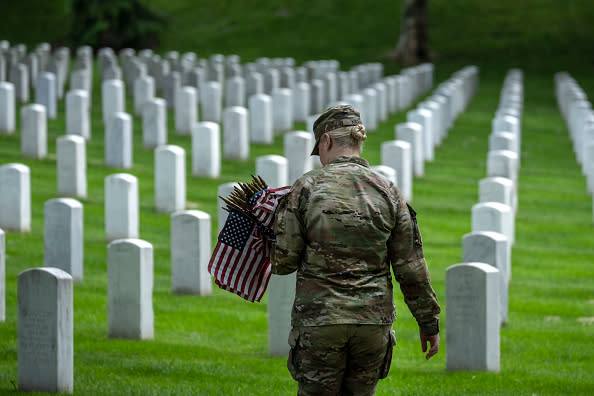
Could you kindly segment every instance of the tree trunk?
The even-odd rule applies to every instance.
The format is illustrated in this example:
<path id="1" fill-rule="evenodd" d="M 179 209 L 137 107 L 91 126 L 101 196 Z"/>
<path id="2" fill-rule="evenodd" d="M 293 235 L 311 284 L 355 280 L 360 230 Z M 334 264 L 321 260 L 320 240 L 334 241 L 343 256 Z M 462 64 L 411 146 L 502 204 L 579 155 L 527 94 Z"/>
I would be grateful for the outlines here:
<path id="1" fill-rule="evenodd" d="M 390 55 L 391 58 L 402 62 L 408 65 L 416 64 L 430 60 L 430 54 L 428 42 L 428 28 L 427 24 L 428 14 L 428 0 L 406 0 L 403 6 L 400 37 L 395 49 Z"/>

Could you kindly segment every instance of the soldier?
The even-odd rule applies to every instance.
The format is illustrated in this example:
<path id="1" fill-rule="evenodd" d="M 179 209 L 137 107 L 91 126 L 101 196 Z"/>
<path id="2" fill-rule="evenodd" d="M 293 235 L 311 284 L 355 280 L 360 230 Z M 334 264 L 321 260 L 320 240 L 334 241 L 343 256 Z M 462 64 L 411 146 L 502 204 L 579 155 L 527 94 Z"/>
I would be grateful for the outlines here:
<path id="1" fill-rule="evenodd" d="M 378 379 L 386 377 L 389 371 L 395 338 L 392 327 L 395 317 L 390 264 L 403 293 L 405 301 L 418 323 L 423 353 L 428 351 L 426 360 L 437 353 L 439 345 L 439 305 L 431 285 L 414 210 L 407 204 L 396 186 L 370 169 L 368 162 L 360 157 L 363 141 L 367 138 L 359 114 L 353 107 L 342 105 L 328 108 L 314 123 L 316 143 L 312 155 L 319 155 L 323 168 L 310 171 L 295 182 L 289 193 L 280 199 L 274 222 L 276 242 L 271 254 L 272 272 L 281 275 L 297 271 L 296 294 L 292 312 L 292 329 L 289 336 L 290 352 L 287 365 L 292 376 L 299 384 L 298 395 L 374 395 Z"/>

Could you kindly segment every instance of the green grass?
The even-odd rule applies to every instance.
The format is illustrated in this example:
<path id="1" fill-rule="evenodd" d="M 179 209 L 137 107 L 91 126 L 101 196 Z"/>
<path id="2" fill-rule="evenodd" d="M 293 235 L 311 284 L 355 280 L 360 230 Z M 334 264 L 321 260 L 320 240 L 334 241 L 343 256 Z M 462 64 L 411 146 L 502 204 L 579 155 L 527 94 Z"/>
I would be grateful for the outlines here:
<path id="1" fill-rule="evenodd" d="M 379 384 L 378 395 L 397 394 L 539 395 L 588 394 L 594 387 L 591 375 L 594 361 L 590 354 L 594 339 L 591 325 L 580 324 L 577 318 L 594 316 L 593 283 L 592 205 L 553 96 L 553 75 L 526 74 L 521 169 L 519 180 L 519 209 L 516 220 L 517 242 L 513 250 L 513 274 L 510 289 L 509 325 L 501 330 L 501 374 L 473 372 L 453 373 L 445 372 L 445 330 L 440 353 L 428 363 L 422 359 L 415 322 L 396 291 L 398 344 L 390 376 Z M 215 288 L 211 297 L 173 296 L 170 288 L 169 216 L 154 211 L 153 176 L 153 153 L 141 149 L 141 119 L 134 119 L 134 167 L 130 172 L 139 178 L 141 208 L 140 237 L 154 244 L 155 280 L 153 303 L 155 314 L 155 339 L 151 341 L 128 341 L 107 339 L 106 247 L 103 225 L 103 177 L 119 171 L 103 166 L 103 133 L 98 105 L 93 107 L 92 139 L 88 144 L 89 199 L 83 200 L 85 220 L 85 258 L 84 281 L 74 286 L 75 394 L 123 394 L 283 395 L 294 393 L 296 388 L 285 367 L 285 359 L 267 357 L 266 299 L 255 305 Z M 479 91 L 436 152 L 435 162 L 426 164 L 426 177 L 415 179 L 413 204 L 418 212 L 427 258 L 438 297 L 445 306 L 445 269 L 461 260 L 461 237 L 470 230 L 470 208 L 478 200 L 478 181 L 485 176 L 488 136 L 506 69 L 483 69 Z M 0 324 L 0 393 L 10 393 L 17 378 L 17 322 L 16 279 L 20 271 L 43 264 L 43 202 L 56 196 L 55 165 L 55 139 L 64 133 L 63 103 L 57 120 L 48 122 L 49 158 L 43 161 L 25 160 L 20 156 L 19 133 L 0 136 L 0 164 L 19 161 L 31 167 L 32 187 L 32 232 L 25 234 L 7 233 L 7 322 Z M 250 161 L 225 161 L 219 181 L 188 176 L 188 206 L 206 211 L 216 218 L 216 186 L 224 182 L 247 179 L 254 170 L 254 157 L 266 154 L 282 154 L 282 136 L 278 136 L 272 145 L 252 145 Z M 405 113 L 397 113 L 370 135 L 363 155 L 377 165 L 380 143 L 393 138 L 393 125 L 405 120 Z M 443 81 L 464 65 L 450 64 L 436 67 L 436 82 Z M 169 141 L 190 150 L 190 139 L 170 132 Z M 594 77 L 574 76 L 587 91 L 594 87 Z M 173 131 L 173 115 L 169 113 L 169 131 Z M 93 103 L 100 103 L 97 86 Z M 131 113 L 131 98 L 126 103 Z M 213 220 L 213 244 L 216 225 Z"/>
<path id="2" fill-rule="evenodd" d="M 501 374 L 473 372 L 453 373 L 445 372 L 445 331 L 440 353 L 427 363 L 421 356 L 416 324 L 396 291 L 398 343 L 389 377 L 379 383 L 377 394 L 484 395 L 589 395 L 594 389 L 593 326 L 578 322 L 578 318 L 594 317 L 594 247 L 591 200 L 554 98 L 553 72 L 567 69 L 591 97 L 594 90 L 591 22 L 594 8 L 586 1 L 525 0 L 479 1 L 437 0 L 430 2 L 430 35 L 432 48 L 437 51 L 436 78 L 437 84 L 468 63 L 481 66 L 480 89 L 436 153 L 435 161 L 426 165 L 424 178 L 414 179 L 414 206 L 418 213 L 427 258 L 438 297 L 445 306 L 445 268 L 461 261 L 461 238 L 470 231 L 470 208 L 478 201 L 478 181 L 485 176 L 488 136 L 506 71 L 512 66 L 525 70 L 525 98 L 519 194 L 508 326 L 501 330 Z M 266 297 L 257 305 L 215 288 L 209 297 L 173 296 L 170 287 L 169 216 L 154 211 L 153 153 L 142 150 L 140 118 L 134 118 L 134 167 L 130 172 L 139 178 L 141 215 L 139 236 L 154 245 L 155 281 L 153 297 L 155 316 L 155 339 L 151 341 L 126 341 L 107 339 L 106 245 L 103 224 L 103 183 L 105 176 L 122 170 L 104 168 L 103 135 L 98 84 L 94 87 L 92 140 L 87 143 L 89 198 L 84 200 L 85 242 L 84 282 L 74 285 L 75 394 L 200 395 L 293 395 L 297 388 L 286 369 L 284 359 L 267 357 Z M 145 4 L 166 16 L 170 23 L 162 37 L 160 50 L 195 51 L 201 58 L 214 53 L 239 54 L 245 62 L 261 56 L 294 56 L 298 63 L 311 59 L 337 58 L 345 69 L 355 64 L 383 59 L 383 54 L 396 44 L 401 1 L 257 1 L 181 1 L 143 0 Z M 31 167 L 33 230 L 28 234 L 7 233 L 6 289 L 7 320 L 0 324 L 0 394 L 13 394 L 17 376 L 17 312 L 16 279 L 20 271 L 43 264 L 43 203 L 56 196 L 55 163 L 55 139 L 65 133 L 64 106 L 61 102 L 58 120 L 48 122 L 49 158 L 39 161 L 22 159 L 18 134 L 0 137 L 0 165 L 18 161 Z M 2 3 L 5 18 L 0 26 L 0 39 L 26 43 L 31 48 L 42 40 L 63 43 L 69 24 L 59 0 Z M 183 146 L 187 155 L 188 208 L 204 210 L 216 218 L 216 185 L 250 178 L 257 155 L 282 154 L 282 135 L 271 145 L 252 145 L 249 161 L 224 161 L 221 177 L 217 180 L 190 177 L 190 139 L 173 134 L 173 113 L 169 113 L 169 143 Z M 380 143 L 393 138 L 395 124 L 405 120 L 405 113 L 397 113 L 370 135 L 363 154 L 374 165 L 378 163 Z M 399 71 L 398 65 L 385 63 L 386 74 Z M 213 220 L 213 243 L 217 225 Z M 132 113 L 130 96 L 126 107 Z"/>

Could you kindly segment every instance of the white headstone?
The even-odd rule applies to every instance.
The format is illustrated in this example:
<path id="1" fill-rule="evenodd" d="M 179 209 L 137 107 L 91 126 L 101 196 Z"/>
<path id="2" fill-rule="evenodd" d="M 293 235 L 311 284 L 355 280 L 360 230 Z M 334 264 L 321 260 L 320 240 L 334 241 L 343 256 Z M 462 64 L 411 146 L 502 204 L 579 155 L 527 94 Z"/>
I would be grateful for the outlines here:
<path id="1" fill-rule="evenodd" d="M 83 281 L 83 207 L 81 203 L 71 198 L 57 198 L 46 201 L 44 205 L 44 266 L 59 268 L 70 274 L 72 277 L 73 281 Z"/>
<path id="2" fill-rule="evenodd" d="M 431 97 L 431 100 L 437 103 L 440 107 L 440 111 L 439 113 L 441 117 L 440 124 L 440 133 L 439 141 L 440 143 L 447 137 L 450 126 L 450 115 L 451 115 L 450 111 L 446 97 L 439 95 L 435 95 Z"/>
<path id="3" fill-rule="evenodd" d="M 282 132 L 290 130 L 293 125 L 293 113 L 292 90 L 287 88 L 280 88 L 273 91 L 272 95 L 273 109 L 273 127 L 275 131 Z"/>
<path id="4" fill-rule="evenodd" d="M 73 294 L 72 277 L 67 273 L 57 268 L 32 268 L 19 273 L 17 282 L 18 304 L 18 388 L 23 391 L 73 393 Z"/>
<path id="5" fill-rule="evenodd" d="M 508 288 L 509 274 L 511 269 L 507 237 L 502 234 L 495 232 L 472 232 L 463 236 L 462 245 L 462 262 L 477 262 L 489 264 L 499 270 L 499 280 L 500 288 L 499 292 L 500 300 L 499 308 L 500 306 L 501 325 L 507 324 L 508 320 Z"/>
<path id="6" fill-rule="evenodd" d="M 29 232 L 31 228 L 31 203 L 30 170 L 26 165 L 13 163 L 0 166 L 0 228 L 6 231 L 23 232 Z"/>
<path id="7" fill-rule="evenodd" d="M 396 170 L 389 166 L 383 165 L 379 165 L 375 166 L 372 166 L 372 169 L 377 173 L 381 175 L 397 186 L 397 174 Z"/>
<path id="8" fill-rule="evenodd" d="M 378 125 L 379 116 L 378 111 L 378 97 L 375 89 L 371 88 L 366 88 L 368 89 L 363 90 L 363 97 L 364 99 L 362 108 L 360 108 L 361 119 L 367 131 L 373 132 L 377 129 Z"/>
<path id="9" fill-rule="evenodd" d="M 154 335 L 154 316 L 152 304 L 153 278 L 153 248 L 151 244 L 145 241 L 137 239 L 118 239 L 108 244 L 108 261 L 107 265 L 108 281 L 108 337 L 113 338 L 138 339 L 152 339 Z"/>
<path id="10" fill-rule="evenodd" d="M 310 107 L 310 112 L 315 113 L 320 113 L 324 111 L 326 106 L 324 95 L 324 81 L 317 79 L 315 79 L 310 82 L 310 92 L 311 96 Z"/>
<path id="11" fill-rule="evenodd" d="M 516 117 L 508 115 L 505 115 L 496 117 L 492 120 L 492 128 L 491 133 L 504 132 L 510 132 L 519 139 L 521 133 L 520 124 L 520 120 Z"/>
<path id="12" fill-rule="evenodd" d="M 409 143 L 411 145 L 413 166 L 413 173 L 415 177 L 424 177 L 424 159 L 423 136 L 422 126 L 419 124 L 411 122 L 408 122 L 395 125 L 395 138 Z"/>
<path id="13" fill-rule="evenodd" d="M 171 276 L 173 293 L 180 294 L 211 295 L 211 277 L 208 271 L 208 267 L 211 251 L 211 217 L 205 212 L 194 210 L 174 212 L 171 216 Z"/>
<path id="14" fill-rule="evenodd" d="M 396 183 L 402 194 L 405 200 L 410 202 L 412 199 L 412 177 L 413 173 L 412 166 L 412 149 L 410 143 L 399 140 L 392 141 L 388 141 L 381 144 L 381 164 L 391 167 L 396 170 L 398 183 Z"/>
<path id="15" fill-rule="evenodd" d="M 110 175 L 105 178 L 105 221 L 106 239 L 109 241 L 122 238 L 137 238 L 139 234 L 139 212 L 138 189 L 138 182 L 136 177 L 132 175 L 123 173 Z"/>
<path id="16" fill-rule="evenodd" d="M 274 136 L 273 131 L 273 115 L 272 98 L 265 94 L 255 94 L 249 98 L 248 103 L 249 104 L 250 140 L 253 143 L 272 144 Z"/>
<path id="17" fill-rule="evenodd" d="M 277 155 L 267 155 L 256 158 L 256 175 L 261 176 L 270 188 L 279 188 L 288 185 L 288 160 L 284 157 Z"/>
<path id="18" fill-rule="evenodd" d="M 505 235 L 509 241 L 510 247 L 514 245 L 514 218 L 511 206 L 495 202 L 486 202 L 473 205 L 471 214 L 472 231 L 492 231 L 501 233 Z"/>
<path id="19" fill-rule="evenodd" d="M 192 130 L 192 174 L 195 176 L 200 176 L 214 178 L 219 178 L 221 167 L 220 129 L 217 123 L 207 121 L 194 124 Z"/>
<path id="20" fill-rule="evenodd" d="M 378 120 L 382 122 L 386 121 L 388 117 L 388 94 L 386 85 L 382 82 L 376 82 L 373 86 L 376 92 L 378 103 Z"/>
<path id="21" fill-rule="evenodd" d="M 391 114 L 396 113 L 398 109 L 398 99 L 396 87 L 396 81 L 393 76 L 389 76 L 384 78 L 384 83 L 386 84 L 387 96 L 387 100 L 388 112 Z"/>
<path id="22" fill-rule="evenodd" d="M 181 135 L 190 135 L 192 127 L 198 120 L 197 113 L 197 92 L 195 87 L 185 86 L 178 92 L 177 104 L 175 108 L 175 128 L 177 133 Z"/>
<path id="23" fill-rule="evenodd" d="M 409 111 L 407 114 L 407 122 L 416 123 L 421 126 L 422 133 L 423 153 L 423 157 L 425 161 L 434 161 L 434 147 L 432 111 L 422 108 L 417 108 L 419 109 Z"/>
<path id="24" fill-rule="evenodd" d="M 45 72 L 40 75 L 35 83 L 35 103 L 43 105 L 46 109 L 46 114 L 49 119 L 56 119 L 57 115 L 57 86 L 56 77 L 53 73 Z"/>
<path id="25" fill-rule="evenodd" d="M 394 75 L 393 78 L 395 86 L 397 105 L 396 110 L 402 110 L 406 108 L 406 103 L 404 102 L 406 101 L 404 89 L 405 82 L 404 84 L 405 79 L 403 76 L 399 75 Z"/>
<path id="26" fill-rule="evenodd" d="M 110 120 L 113 113 L 120 112 L 125 112 L 125 102 L 124 85 L 122 81 L 113 79 L 115 80 L 105 80 L 102 84 L 102 101 L 103 121 L 105 125 Z"/>
<path id="27" fill-rule="evenodd" d="M 89 112 L 89 97 L 87 91 L 81 90 L 70 90 L 66 96 L 66 134 L 81 136 L 86 139 L 90 139 L 91 135 Z"/>
<path id="28" fill-rule="evenodd" d="M 488 151 L 487 160 L 487 176 L 492 177 L 502 177 L 510 179 L 517 185 L 518 169 L 518 155 L 512 151 L 504 150 Z"/>
<path id="29" fill-rule="evenodd" d="M 308 83 L 304 82 L 298 82 L 293 90 L 293 112 L 294 120 L 300 122 L 305 122 L 307 118 L 310 113 L 310 104 L 311 98 L 310 87 Z"/>
<path id="30" fill-rule="evenodd" d="M 516 144 L 518 149 L 522 147 L 521 144 L 521 127 L 520 118 L 509 115 L 500 115 L 495 117 L 492 121 L 492 133 L 503 132 L 511 132 L 516 138 Z"/>
<path id="31" fill-rule="evenodd" d="M 268 322 L 268 334 L 269 356 L 276 357 L 287 356 L 290 350 L 288 342 L 288 338 L 291 327 L 291 312 L 295 297 L 296 275 L 296 271 L 288 275 L 280 275 L 272 274 L 267 288 L 268 300 L 267 308 Z"/>
<path id="32" fill-rule="evenodd" d="M 246 80 L 246 95 L 248 99 L 252 96 L 258 94 L 264 94 L 264 87 L 263 78 L 262 74 L 256 72 L 248 73 Z"/>
<path id="33" fill-rule="evenodd" d="M 213 81 L 209 81 L 200 93 L 201 97 L 201 117 L 203 121 L 210 121 L 219 123 L 221 121 L 222 105 L 222 89 L 220 83 Z"/>
<path id="34" fill-rule="evenodd" d="M 85 198 L 87 197 L 86 158 L 86 147 L 85 140 L 81 136 L 69 135 L 59 137 L 56 141 L 56 157 L 57 179 L 57 185 L 58 195 Z"/>
<path id="35" fill-rule="evenodd" d="M 248 113 L 246 108 L 236 106 L 227 108 L 224 112 L 223 129 L 223 159 L 236 159 L 247 160 L 249 156 L 249 144 L 248 121 Z"/>
<path id="36" fill-rule="evenodd" d="M 479 203 L 492 202 L 499 202 L 514 208 L 514 185 L 511 179 L 500 177 L 490 177 L 479 180 Z"/>
<path id="37" fill-rule="evenodd" d="M 245 107 L 245 99 L 246 95 L 245 84 L 243 77 L 237 76 L 227 80 L 225 87 L 225 107 L 238 106 Z"/>
<path id="38" fill-rule="evenodd" d="M 105 166 L 126 169 L 131 169 L 133 161 L 132 118 L 128 113 L 114 113 L 110 122 L 107 123 L 105 130 Z"/>
<path id="39" fill-rule="evenodd" d="M 141 116 L 143 112 L 144 105 L 149 101 L 155 98 L 155 85 L 154 78 L 148 75 L 142 76 L 136 79 L 134 83 L 134 111 L 136 116 Z"/>
<path id="40" fill-rule="evenodd" d="M 499 372 L 500 362 L 499 276 L 498 270 L 490 265 L 483 263 L 463 263 L 446 268 L 446 304 L 448 308 L 446 318 L 446 342 L 448 346 L 446 353 L 446 370 L 451 371 L 484 371 Z"/>
<path id="41" fill-rule="evenodd" d="M 263 75 L 264 79 L 264 92 L 269 95 L 272 95 L 274 91 L 280 87 L 280 76 L 279 71 L 275 69 L 270 68 L 265 70 Z"/>
<path id="42" fill-rule="evenodd" d="M 92 86 L 91 79 L 91 75 L 90 70 L 83 69 L 74 70 L 71 74 L 70 79 L 70 90 L 83 90 L 87 93 L 89 100 L 89 105 L 91 102 Z"/>
<path id="43" fill-rule="evenodd" d="M 163 95 L 166 105 L 168 109 L 173 109 L 177 106 L 176 103 L 179 92 L 181 89 L 181 74 L 177 71 L 171 71 L 168 75 L 164 76 L 163 89 Z"/>
<path id="44" fill-rule="evenodd" d="M 9 82 L 0 82 L 0 134 L 12 134 L 15 129 L 15 94 L 14 85 Z"/>
<path id="45" fill-rule="evenodd" d="M 15 89 L 15 99 L 21 103 L 27 103 L 29 100 L 29 84 L 28 69 L 25 64 L 18 64 L 13 67 L 11 75 L 11 81 L 14 85 Z"/>
<path id="46" fill-rule="evenodd" d="M 164 212 L 169 213 L 185 209 L 186 200 L 185 153 L 184 149 L 178 146 L 168 145 L 158 147 L 155 151 L 155 161 L 154 170 L 155 180 L 154 184 L 155 192 L 155 205 L 157 212 Z"/>
<path id="47" fill-rule="evenodd" d="M 325 83 L 326 93 L 325 95 L 327 103 L 332 103 L 338 100 L 337 78 L 335 73 L 331 72 L 332 73 L 326 73 L 324 80 Z"/>
<path id="48" fill-rule="evenodd" d="M 268 316 L 268 326 L 269 352 L 270 356 L 285 356 L 289 353 L 288 337 L 291 327 L 291 311 L 295 296 L 296 272 L 289 275 L 283 275 L 283 276 L 272 274 L 267 288 L 268 298 L 267 312 Z M 256 158 L 256 174 L 262 177 L 272 189 L 287 185 L 287 173 L 288 161 L 283 157 L 275 155 L 270 155 Z"/>
<path id="49" fill-rule="evenodd" d="M 504 150 L 508 150 L 518 154 L 517 142 L 516 138 L 512 133 L 508 132 L 493 132 L 489 137 L 489 151 Z"/>
<path id="50" fill-rule="evenodd" d="M 218 208 L 217 213 L 218 231 L 219 234 L 223 228 L 223 227 L 228 216 L 228 212 L 222 208 L 228 206 L 221 198 L 217 198 Z M 230 183 L 226 183 L 218 186 L 217 191 L 217 197 L 228 197 L 231 192 L 233 191 L 235 186 L 240 186 L 236 183 L 232 182 Z"/>
<path id="51" fill-rule="evenodd" d="M 142 125 L 143 137 L 143 145 L 145 149 L 150 150 L 154 149 L 157 147 L 167 144 L 167 113 L 166 102 L 161 98 L 155 98 L 146 102 L 143 109 Z"/>
<path id="52" fill-rule="evenodd" d="M 38 159 L 44 158 L 47 154 L 47 126 L 46 111 L 44 105 L 34 104 L 29 104 L 21 108 L 21 151 L 23 156 Z"/>
<path id="53" fill-rule="evenodd" d="M 288 162 L 288 184 L 293 184 L 299 177 L 313 169 L 313 164 L 311 154 L 314 142 L 313 136 L 311 133 L 303 131 L 295 131 L 284 134 L 284 155 Z"/>
<path id="54" fill-rule="evenodd" d="M 434 101 L 429 100 L 419 104 L 419 108 L 427 110 L 431 112 L 432 120 L 432 130 L 433 146 L 435 147 L 439 145 L 441 141 L 442 128 L 441 119 L 441 108 L 440 104 Z"/>

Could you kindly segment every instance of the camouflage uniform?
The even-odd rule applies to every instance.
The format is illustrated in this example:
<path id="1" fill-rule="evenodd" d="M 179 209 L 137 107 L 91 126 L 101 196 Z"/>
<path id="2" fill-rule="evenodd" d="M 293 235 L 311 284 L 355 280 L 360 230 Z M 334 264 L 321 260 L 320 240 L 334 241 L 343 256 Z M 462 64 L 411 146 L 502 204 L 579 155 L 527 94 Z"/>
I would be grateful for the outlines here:
<path id="1" fill-rule="evenodd" d="M 276 243 L 271 255 L 273 274 L 287 274 L 297 270 L 296 295 L 292 313 L 292 330 L 289 339 L 292 349 L 288 364 L 300 386 L 300 394 L 322 394 L 333 387 L 347 394 L 350 377 L 355 376 L 349 354 L 337 358 L 347 359 L 346 363 L 336 369 L 334 375 L 324 374 L 333 359 L 332 339 L 336 340 L 336 347 L 344 352 L 354 342 L 346 337 L 346 344 L 340 345 L 343 334 L 359 327 L 364 329 L 383 328 L 374 339 L 382 353 L 374 352 L 375 362 L 359 370 L 372 377 L 363 379 L 357 394 L 372 394 L 382 370 L 389 370 L 385 363 L 394 341 L 391 325 L 395 319 L 390 264 L 404 296 L 405 301 L 424 335 L 433 335 L 439 332 L 438 319 L 440 308 L 432 288 L 422 249 L 422 242 L 414 210 L 406 204 L 399 191 L 391 182 L 371 170 L 366 160 L 358 157 L 338 157 L 323 168 L 309 172 L 295 182 L 290 192 L 280 200 L 274 224 Z M 315 334 L 328 346 L 313 360 L 319 345 L 307 348 Z"/>

